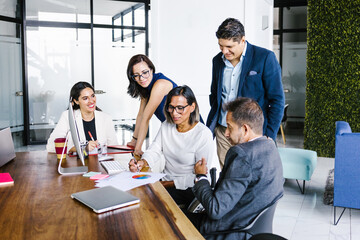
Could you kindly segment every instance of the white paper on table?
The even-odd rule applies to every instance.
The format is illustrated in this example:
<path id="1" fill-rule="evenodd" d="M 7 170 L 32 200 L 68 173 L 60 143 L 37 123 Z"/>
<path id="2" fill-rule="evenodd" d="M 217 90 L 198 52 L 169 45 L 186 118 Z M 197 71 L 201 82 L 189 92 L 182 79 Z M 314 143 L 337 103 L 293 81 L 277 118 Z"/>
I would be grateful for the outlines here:
<path id="1" fill-rule="evenodd" d="M 110 177 L 100 180 L 94 181 L 96 182 L 95 187 L 113 186 L 121 190 L 125 191 L 144 185 L 151 183 L 153 183 L 164 177 L 167 174 L 160 173 L 144 172 L 140 172 L 134 173 L 129 171 L 125 171 L 118 174 L 110 176 Z M 147 175 L 150 177 L 143 179 L 136 179 L 132 177 L 136 175 Z"/>

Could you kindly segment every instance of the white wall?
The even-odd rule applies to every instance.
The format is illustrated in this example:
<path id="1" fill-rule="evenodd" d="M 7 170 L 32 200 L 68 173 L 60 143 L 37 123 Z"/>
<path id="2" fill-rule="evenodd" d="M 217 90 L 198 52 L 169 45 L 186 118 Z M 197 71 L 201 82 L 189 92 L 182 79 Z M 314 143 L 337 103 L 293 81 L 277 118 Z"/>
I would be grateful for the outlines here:
<path id="1" fill-rule="evenodd" d="M 218 27 L 226 18 L 231 17 L 239 19 L 245 25 L 245 30 L 246 38 L 253 43 L 267 48 L 272 49 L 272 11 L 273 7 L 272 0 L 226 0 L 222 1 L 214 0 L 151 0 L 151 21 L 150 29 L 151 35 L 150 56 L 154 63 L 158 72 L 161 72 L 173 80 L 179 85 L 185 84 L 192 88 L 197 98 L 202 116 L 205 122 L 210 109 L 209 102 L 209 97 L 212 73 L 212 59 L 219 51 L 218 43 L 215 33 Z M 151 122 L 150 141 L 155 135 L 159 126 L 159 121 L 153 118 Z M 268 16 L 268 28 L 262 31 L 262 16 Z"/>
<path id="2" fill-rule="evenodd" d="M 245 28 L 245 32 L 246 38 L 250 43 L 272 50 L 273 48 L 273 0 L 245 0 L 245 22 L 243 22 Z"/>

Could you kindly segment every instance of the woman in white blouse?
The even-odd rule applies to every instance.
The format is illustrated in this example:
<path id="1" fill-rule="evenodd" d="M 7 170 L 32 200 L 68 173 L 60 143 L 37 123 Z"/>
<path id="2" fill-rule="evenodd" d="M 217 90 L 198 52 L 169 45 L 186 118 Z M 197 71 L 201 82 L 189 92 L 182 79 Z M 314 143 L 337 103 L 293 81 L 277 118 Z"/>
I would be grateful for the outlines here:
<path id="1" fill-rule="evenodd" d="M 132 159 L 129 163 L 130 170 L 133 172 L 139 171 L 143 168 L 147 167 L 154 168 L 164 156 L 165 160 L 165 166 L 163 171 L 166 175 L 161 182 L 176 202 L 188 206 L 194 198 L 191 188 L 194 185 L 195 175 L 193 171 L 195 163 L 204 157 L 208 162 L 208 169 L 210 169 L 211 163 L 215 156 L 214 151 L 215 147 L 212 133 L 205 125 L 200 122 L 199 109 L 196 99 L 193 92 L 188 86 L 184 85 L 175 88 L 170 91 L 167 97 L 164 110 L 166 121 L 162 123 L 161 127 L 154 141 L 142 156 L 141 160 L 136 161 Z"/>
<path id="2" fill-rule="evenodd" d="M 87 82 L 77 82 L 72 88 L 70 92 L 70 98 L 72 102 L 78 131 L 79 131 L 80 141 L 87 143 L 87 151 L 91 152 L 97 147 L 99 143 L 109 145 L 117 145 L 117 140 L 115 130 L 111 117 L 107 114 L 102 112 L 96 105 L 96 97 L 93 86 Z M 54 140 L 57 138 L 65 138 L 70 129 L 68 115 L 68 109 L 62 113 L 62 114 L 54 130 L 49 137 L 46 148 L 48 152 L 55 152 L 55 147 Z M 68 152 L 76 152 L 72 138 L 70 136 L 67 145 Z"/>

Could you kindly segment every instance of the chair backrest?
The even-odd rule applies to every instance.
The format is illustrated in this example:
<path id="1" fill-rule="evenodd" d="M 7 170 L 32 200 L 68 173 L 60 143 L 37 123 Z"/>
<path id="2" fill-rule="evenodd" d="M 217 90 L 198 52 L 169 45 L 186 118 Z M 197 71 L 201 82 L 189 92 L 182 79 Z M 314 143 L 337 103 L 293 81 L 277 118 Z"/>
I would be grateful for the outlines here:
<path id="1" fill-rule="evenodd" d="M 289 104 L 286 104 L 284 107 L 284 111 L 282 121 L 280 122 L 285 122 L 287 119 L 287 111 Z"/>
<path id="2" fill-rule="evenodd" d="M 261 234 L 257 234 L 251 237 L 249 240 L 287 240 L 287 239 L 281 236 L 274 234 L 267 233 L 263 233 Z"/>
<path id="3" fill-rule="evenodd" d="M 14 146 L 11 134 L 10 128 L 9 127 L 1 130 L 0 131 L 0 167 L 16 157 L 15 153 Z"/>
<path id="4" fill-rule="evenodd" d="M 352 133 L 351 129 L 348 123 L 339 120 L 336 124 L 335 147 L 335 160 L 334 183 L 334 200 L 333 205 L 335 206 L 353 208 L 360 209 L 360 163 L 360 153 L 359 149 L 360 143 L 360 133 Z"/>
<path id="5" fill-rule="evenodd" d="M 281 198 L 274 203 L 270 206 L 261 211 L 255 218 L 247 227 L 220 231 L 216 231 L 204 234 L 205 239 L 212 239 L 212 236 L 222 236 L 222 238 L 225 238 L 234 234 L 241 233 L 242 233 L 247 236 L 252 236 L 256 234 L 265 233 L 272 233 L 273 225 L 273 219 L 275 210 L 278 202 Z"/>
<path id="6" fill-rule="evenodd" d="M 258 215 L 248 226 L 242 229 L 242 231 L 251 234 L 249 235 L 253 235 L 261 233 L 272 233 L 273 227 L 273 220 L 276 207 L 279 200 L 270 206 L 266 208 L 261 212 Z"/>

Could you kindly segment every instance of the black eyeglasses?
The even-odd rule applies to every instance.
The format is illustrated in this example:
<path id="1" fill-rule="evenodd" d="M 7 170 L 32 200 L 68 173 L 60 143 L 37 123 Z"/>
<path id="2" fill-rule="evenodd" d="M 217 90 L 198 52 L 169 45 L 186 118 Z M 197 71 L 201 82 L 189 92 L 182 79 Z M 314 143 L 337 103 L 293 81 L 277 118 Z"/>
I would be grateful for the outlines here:
<path id="1" fill-rule="evenodd" d="M 140 81 L 141 77 L 145 78 L 146 80 L 150 75 L 150 70 L 146 70 L 142 72 L 143 73 L 139 75 L 139 74 L 132 75 L 131 78 L 135 81 Z"/>
<path id="2" fill-rule="evenodd" d="M 172 113 L 174 110 L 174 108 L 176 112 L 180 114 L 184 112 L 184 109 L 188 106 L 190 105 L 182 106 L 177 106 L 175 107 L 171 105 L 169 105 L 166 110 L 167 112 Z"/>

